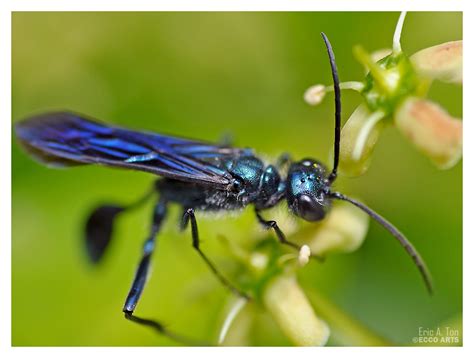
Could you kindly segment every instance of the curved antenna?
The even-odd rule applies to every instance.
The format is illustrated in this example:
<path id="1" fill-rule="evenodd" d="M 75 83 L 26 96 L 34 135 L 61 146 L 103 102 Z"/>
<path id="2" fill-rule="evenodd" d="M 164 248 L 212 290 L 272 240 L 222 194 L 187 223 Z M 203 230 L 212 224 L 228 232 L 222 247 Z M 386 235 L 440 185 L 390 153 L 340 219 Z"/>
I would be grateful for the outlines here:
<path id="1" fill-rule="evenodd" d="M 335 128 L 334 151 L 334 160 L 333 167 L 332 171 L 328 177 L 329 185 L 337 178 L 337 172 L 339 160 L 340 142 L 341 120 L 341 94 L 339 82 L 339 79 L 335 57 L 331 44 L 326 35 L 322 31 L 321 35 L 325 43 L 327 50 L 331 67 L 332 74 L 334 86 L 335 102 Z"/>
<path id="2" fill-rule="evenodd" d="M 397 228 L 383 217 L 362 203 L 356 200 L 346 196 L 338 192 L 330 192 L 329 195 L 333 198 L 346 201 L 356 206 L 365 212 L 393 235 L 400 243 L 404 247 L 405 251 L 409 254 L 416 265 L 430 294 L 433 294 L 433 285 L 430 273 L 424 261 L 413 245 L 409 241 Z"/>

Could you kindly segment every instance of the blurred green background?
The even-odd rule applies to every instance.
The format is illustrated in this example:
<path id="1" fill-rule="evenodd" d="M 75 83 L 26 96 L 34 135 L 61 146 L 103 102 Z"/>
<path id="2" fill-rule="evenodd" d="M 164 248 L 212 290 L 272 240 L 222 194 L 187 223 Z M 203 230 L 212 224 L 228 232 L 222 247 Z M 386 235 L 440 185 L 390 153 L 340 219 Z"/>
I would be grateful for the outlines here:
<path id="1" fill-rule="evenodd" d="M 326 162 L 333 143 L 333 101 L 331 95 L 317 108 L 308 107 L 301 98 L 306 88 L 315 83 L 332 83 L 328 60 L 319 32 L 324 31 L 333 43 L 342 80 L 361 80 L 364 71 L 352 56 L 353 45 L 361 44 L 369 51 L 390 47 L 398 13 L 13 13 L 13 50 L 12 61 L 13 121 L 38 112 L 56 109 L 70 109 L 116 124 L 214 141 L 226 134 L 232 134 L 237 145 L 252 147 L 272 157 L 287 150 L 297 158 L 310 155 Z M 87 213 L 101 201 L 131 202 L 147 190 L 154 178 L 147 174 L 87 166 L 66 170 L 52 170 L 32 162 L 13 140 L 13 162 L 12 345 L 172 345 L 176 343 L 123 319 L 121 309 L 139 258 L 141 246 L 149 224 L 151 206 L 120 217 L 112 245 L 100 267 L 90 267 L 85 257 L 80 235 Z M 372 223 L 366 243 L 355 254 L 331 256 L 323 265 L 314 263 L 301 270 L 300 281 L 309 290 L 316 290 L 360 322 L 397 345 L 409 345 L 420 327 L 435 328 L 447 321 L 461 322 L 462 302 L 462 164 L 448 171 L 438 171 L 393 128 L 383 133 L 368 174 L 356 179 L 340 178 L 336 187 L 360 198 L 395 223 L 417 247 L 431 269 L 436 287 L 435 295 L 429 298 L 412 262 L 398 244 L 383 229 Z M 178 210 L 173 210 L 159 237 L 160 245 L 154 258 L 153 273 L 137 310 L 142 316 L 158 318 L 169 324 L 169 328 L 196 338 L 215 339 L 229 294 L 219 286 L 191 247 L 189 233 L 180 234 L 177 228 Z M 432 45 L 462 38 L 462 13 L 408 13 L 401 45 L 408 54 Z M 251 208 L 238 217 L 199 217 L 203 248 L 225 271 L 227 258 L 216 238 L 220 233 L 233 240 L 244 240 L 260 233 Z M 462 117 L 462 88 L 435 82 L 429 94 L 455 116 Z M 253 345 L 289 345 L 272 321 L 264 319 L 256 323 Z M 343 115 L 344 121 L 361 100 L 357 93 L 343 92 Z M 345 344 L 330 340 L 329 345 Z"/>

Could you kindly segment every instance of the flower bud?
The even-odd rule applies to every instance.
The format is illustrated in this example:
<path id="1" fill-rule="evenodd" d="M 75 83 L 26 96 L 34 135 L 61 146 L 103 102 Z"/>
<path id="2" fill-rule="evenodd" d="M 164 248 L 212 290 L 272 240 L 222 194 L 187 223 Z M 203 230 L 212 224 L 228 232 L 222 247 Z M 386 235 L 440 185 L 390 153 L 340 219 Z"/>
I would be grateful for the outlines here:
<path id="1" fill-rule="evenodd" d="M 462 121 L 452 117 L 442 108 L 438 105 L 430 101 L 411 97 L 404 101 L 397 110 L 394 117 L 394 121 L 397 128 L 422 152 L 426 155 L 441 169 L 447 169 L 452 167 L 458 162 L 462 155 Z"/>
<path id="2" fill-rule="evenodd" d="M 309 246 L 307 245 L 303 245 L 300 250 L 299 252 L 298 261 L 300 265 L 301 266 L 305 266 L 309 261 L 311 254 L 311 250 Z"/>
<path id="3" fill-rule="evenodd" d="M 382 120 L 385 115 L 381 112 L 370 112 L 365 104 L 362 104 L 354 111 L 344 126 L 341 132 L 340 151 L 340 171 L 347 176 L 358 176 L 364 174 L 369 167 L 372 153 L 375 145 L 379 137 L 380 132 L 383 128 L 383 124 Z"/>
<path id="4" fill-rule="evenodd" d="M 410 59 L 417 73 L 423 76 L 433 79 L 437 79 L 446 82 L 461 84 L 462 82 L 463 63 L 463 45 L 462 40 L 458 41 L 448 42 L 435 46 L 424 49 L 412 55 Z"/>
<path id="5" fill-rule="evenodd" d="M 324 85 L 318 84 L 313 86 L 312 86 L 307 89 L 304 94 L 304 101 L 310 105 L 315 106 L 322 102 L 326 94 L 326 88 Z"/>
<path id="6" fill-rule="evenodd" d="M 263 303 L 285 335 L 295 344 L 301 346 L 321 346 L 325 345 L 329 337 L 330 331 L 326 323 L 317 317 L 308 299 L 296 280 L 295 276 L 279 275 L 268 283 L 263 292 Z"/>

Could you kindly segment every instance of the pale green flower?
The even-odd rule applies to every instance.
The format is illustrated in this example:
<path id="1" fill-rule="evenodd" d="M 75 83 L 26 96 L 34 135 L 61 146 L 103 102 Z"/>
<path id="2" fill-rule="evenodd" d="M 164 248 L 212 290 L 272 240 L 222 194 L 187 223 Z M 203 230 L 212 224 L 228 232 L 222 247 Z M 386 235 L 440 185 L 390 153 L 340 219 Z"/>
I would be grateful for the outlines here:
<path id="1" fill-rule="evenodd" d="M 322 319 L 318 312 L 324 313 L 324 307 L 313 306 L 304 289 L 298 282 L 297 272 L 315 260 L 310 260 L 312 254 L 321 257 L 334 252 L 351 252 L 359 248 L 365 239 L 368 229 L 369 217 L 347 202 L 335 203 L 327 218 L 319 223 L 305 226 L 291 232 L 289 225 L 286 231 L 292 241 L 302 243 L 300 252 L 290 251 L 271 237 L 266 236 L 248 249 L 235 244 L 235 242 L 221 238 L 231 254 L 240 264 L 239 275 L 240 286 L 253 297 L 250 301 L 240 298 L 233 298 L 226 307 L 218 339 L 219 345 L 250 345 L 252 339 L 251 334 L 255 319 L 263 313 L 271 317 L 272 321 L 293 344 L 299 346 L 320 346 L 325 345 L 330 336 L 331 324 Z"/>
<path id="2" fill-rule="evenodd" d="M 300 346 L 321 346 L 325 345 L 329 337 L 330 331 L 328 325 L 317 316 L 309 301 L 294 275 L 280 275 L 269 281 L 263 293 L 263 302 L 266 309 L 270 312 L 281 329 L 292 342 Z"/>
<path id="3" fill-rule="evenodd" d="M 395 32 L 392 49 L 387 56 L 387 50 L 382 50 L 370 55 L 359 45 L 354 48 L 354 57 L 369 71 L 363 82 L 346 82 L 341 84 L 341 89 L 351 89 L 360 93 L 365 100 L 351 115 L 342 129 L 341 136 L 340 171 L 350 176 L 362 175 L 369 167 L 372 153 L 381 131 L 388 125 L 393 125 L 440 169 L 448 169 L 455 165 L 462 156 L 462 123 L 459 119 L 451 117 L 442 107 L 425 99 L 433 79 L 462 85 L 462 41 L 454 41 L 424 49 L 409 57 L 401 50 L 400 39 L 405 13 L 401 13 Z M 324 98 L 325 92 L 321 92 L 321 87 L 328 91 L 332 88 L 317 85 L 312 87 L 319 89 L 316 100 L 309 89 L 305 95 L 305 99 L 309 104 L 316 105 Z"/>

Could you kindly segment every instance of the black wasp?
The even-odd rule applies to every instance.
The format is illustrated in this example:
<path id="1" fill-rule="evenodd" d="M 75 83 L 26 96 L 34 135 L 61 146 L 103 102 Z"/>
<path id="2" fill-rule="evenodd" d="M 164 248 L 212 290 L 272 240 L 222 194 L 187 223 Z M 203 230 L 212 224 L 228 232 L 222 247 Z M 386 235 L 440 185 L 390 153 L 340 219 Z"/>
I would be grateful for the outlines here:
<path id="1" fill-rule="evenodd" d="M 147 132 L 133 131 L 98 123 L 73 113 L 64 112 L 42 114 L 16 124 L 16 133 L 22 144 L 36 159 L 54 166 L 66 166 L 82 164 L 97 164 L 149 172 L 162 177 L 156 181 L 154 189 L 159 195 L 153 214 L 153 219 L 150 233 L 143 246 L 143 253 L 123 309 L 126 318 L 154 328 L 161 333 L 177 338 L 156 321 L 140 318 L 133 314 L 145 285 L 152 254 L 156 245 L 156 237 L 162 223 L 166 216 L 168 203 L 177 203 L 183 208 L 182 221 L 183 230 L 191 222 L 192 245 L 219 280 L 234 293 L 247 298 L 247 294 L 236 288 L 225 279 L 201 249 L 195 211 L 237 210 L 253 204 L 257 220 L 266 228 L 274 230 L 280 242 L 298 249 L 298 245 L 287 240 L 275 221 L 263 219 L 261 212 L 285 200 L 292 213 L 305 220 L 312 222 L 322 220 L 330 209 L 332 200 L 343 200 L 351 203 L 365 212 L 391 233 L 401 244 L 416 264 L 429 291 L 432 287 L 429 272 L 421 257 L 404 235 L 385 219 L 365 205 L 341 193 L 332 190 L 331 186 L 336 179 L 339 157 L 341 106 L 338 74 L 332 47 L 326 36 L 322 34 L 330 60 L 335 94 L 335 133 L 333 170 L 329 172 L 319 161 L 309 158 L 294 162 L 287 158 L 278 165 L 267 165 L 250 150 Z M 99 261 L 103 254 L 111 237 L 113 221 L 116 215 L 134 206 L 140 201 L 127 207 L 108 205 L 98 207 L 90 216 L 86 226 L 86 242 L 89 255 L 94 262 Z M 289 165 L 285 178 L 279 171 L 284 161 Z"/>

